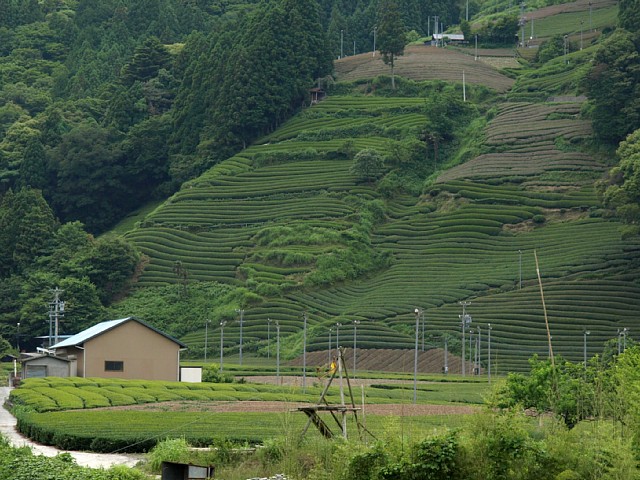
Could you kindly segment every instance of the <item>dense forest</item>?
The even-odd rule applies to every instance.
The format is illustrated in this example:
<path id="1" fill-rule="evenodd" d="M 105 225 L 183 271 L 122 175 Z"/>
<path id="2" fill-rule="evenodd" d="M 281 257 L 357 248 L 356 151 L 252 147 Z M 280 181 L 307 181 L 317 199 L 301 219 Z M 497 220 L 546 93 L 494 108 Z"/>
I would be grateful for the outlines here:
<path id="1" fill-rule="evenodd" d="M 251 1 L 245 0 L 0 0 L 0 272 L 0 333 L 9 339 L 17 321 L 37 334 L 45 331 L 43 306 L 48 303 L 52 286 L 63 288 L 75 308 L 65 321 L 81 327 L 100 318 L 105 308 L 124 291 L 140 263 L 141 255 L 121 238 L 92 236 L 104 233 L 127 214 L 152 200 L 164 199 L 189 180 L 273 130 L 308 103 L 308 89 L 316 84 L 329 85 L 335 57 L 372 50 L 381 16 L 393 9 L 401 16 L 407 41 L 434 33 L 434 17 L 438 16 L 438 30 L 456 25 L 488 44 L 512 44 L 518 29 L 518 7 L 509 2 L 456 1 L 296 0 Z M 583 87 L 590 100 L 589 110 L 599 142 L 615 147 L 640 126 L 640 77 L 636 63 L 640 47 L 640 8 L 635 0 L 620 1 L 619 28 L 604 37 Z M 639 221 L 638 153 L 640 142 L 637 132 L 619 147 L 620 165 L 602 185 L 605 201 L 633 225 Z M 557 43 L 546 50 L 551 57 L 563 54 Z M 487 14 L 482 22 L 466 21 L 482 10 Z M 540 0 L 529 4 L 528 9 L 551 3 Z"/>

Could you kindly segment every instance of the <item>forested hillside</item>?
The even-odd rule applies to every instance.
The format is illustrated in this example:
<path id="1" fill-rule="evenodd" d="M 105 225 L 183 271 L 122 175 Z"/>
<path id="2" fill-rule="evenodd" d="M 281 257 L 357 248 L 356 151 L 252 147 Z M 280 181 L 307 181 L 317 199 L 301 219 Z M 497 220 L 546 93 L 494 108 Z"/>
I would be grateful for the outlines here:
<path id="1" fill-rule="evenodd" d="M 91 1 L 23 2 L 3 0 L 0 10 L 0 160 L 2 246 L 0 319 L 4 338 L 17 338 L 14 325 L 20 322 L 34 335 L 46 332 L 49 289 L 59 286 L 68 292 L 68 332 L 107 316 L 135 314 L 188 341 L 193 356 L 202 354 L 205 321 L 237 320 L 239 308 L 244 310 L 246 351 L 264 355 L 270 319 L 281 323 L 288 357 L 301 353 L 302 315 L 306 310 L 310 323 L 310 349 L 324 349 L 333 326 L 361 320 L 359 346 L 411 348 L 415 307 L 424 312 L 428 340 L 438 346 L 447 336 L 453 351 L 459 351 L 459 301 L 473 301 L 474 328 L 492 325 L 496 351 L 508 368 L 521 368 L 529 355 L 547 349 L 533 251 L 538 253 L 559 352 L 573 358 L 581 355 L 582 330 L 590 327 L 592 355 L 620 329 L 637 324 L 638 196 L 634 183 L 637 137 L 629 137 L 614 157 L 620 141 L 640 126 L 635 61 L 639 48 L 637 2 L 595 1 L 559 5 L 531 1 L 523 12 L 510 2 L 320 1 Z M 402 44 L 451 28 L 480 44 L 425 46 L 421 40 L 398 51 L 382 19 L 394 14 L 401 20 Z M 310 107 L 309 88 L 320 87 L 329 97 Z M 237 350 L 238 321 L 229 324 L 229 352 Z M 533 48 L 516 45 L 526 26 Z M 574 15 L 567 21 L 555 22 L 560 15 Z M 124 219 L 112 235 L 103 235 Z"/>

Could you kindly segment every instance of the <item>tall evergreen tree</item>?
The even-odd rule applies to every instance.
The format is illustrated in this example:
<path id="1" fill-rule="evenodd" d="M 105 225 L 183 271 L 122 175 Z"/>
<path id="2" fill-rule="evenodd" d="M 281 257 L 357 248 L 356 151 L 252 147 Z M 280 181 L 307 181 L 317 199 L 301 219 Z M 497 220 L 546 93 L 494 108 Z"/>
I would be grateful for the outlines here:
<path id="1" fill-rule="evenodd" d="M 377 30 L 378 48 L 382 54 L 384 62 L 391 66 L 392 84 L 392 88 L 395 89 L 395 70 L 394 72 L 395 61 L 397 57 L 403 55 L 406 41 L 405 28 L 397 1 L 395 0 L 381 0 L 378 9 L 378 26 Z"/>

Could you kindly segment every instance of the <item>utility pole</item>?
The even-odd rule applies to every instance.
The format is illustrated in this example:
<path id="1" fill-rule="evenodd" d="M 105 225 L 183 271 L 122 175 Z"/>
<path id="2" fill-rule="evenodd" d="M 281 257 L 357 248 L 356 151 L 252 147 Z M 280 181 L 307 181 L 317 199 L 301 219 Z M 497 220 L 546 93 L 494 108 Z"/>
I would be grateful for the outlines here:
<path id="1" fill-rule="evenodd" d="M 270 357 L 270 326 L 272 322 L 272 321 L 269 317 L 268 320 L 268 350 L 267 348 L 268 360 Z"/>
<path id="2" fill-rule="evenodd" d="M 354 330 L 353 341 L 353 377 L 355 380 L 356 376 L 356 367 L 357 345 L 357 327 L 360 322 L 359 320 L 354 320 L 353 323 Z"/>
<path id="3" fill-rule="evenodd" d="M 16 339 L 16 346 L 18 353 L 19 357 L 20 355 L 20 322 L 17 322 Z"/>
<path id="4" fill-rule="evenodd" d="M 468 23 L 469 19 L 469 0 L 467 0 L 466 3 L 466 12 L 465 19 Z"/>
<path id="5" fill-rule="evenodd" d="M 437 39 L 438 31 L 438 24 L 439 26 L 438 16 L 434 16 L 434 32 L 435 46 L 438 47 L 438 37 Z"/>
<path id="6" fill-rule="evenodd" d="M 280 325 L 278 320 L 276 320 L 275 323 L 277 335 L 277 368 L 276 373 L 278 386 L 280 383 Z"/>
<path id="7" fill-rule="evenodd" d="M 584 22 L 582 19 L 580 22 L 580 50 L 583 50 L 583 26 Z"/>
<path id="8" fill-rule="evenodd" d="M 444 366 L 443 371 L 444 369 L 444 374 L 447 375 L 449 370 L 448 365 L 448 338 L 445 334 L 444 339 Z"/>
<path id="9" fill-rule="evenodd" d="M 338 351 L 340 347 L 339 340 L 339 329 L 342 325 L 342 324 L 338 322 L 335 324 L 336 330 L 336 348 Z"/>
<path id="10" fill-rule="evenodd" d="M 244 309 L 240 308 L 241 309 L 236 309 L 236 312 L 239 313 L 240 317 L 240 322 L 239 343 L 239 365 L 242 365 L 243 357 L 243 325 Z"/>
<path id="11" fill-rule="evenodd" d="M 211 321 L 210 319 L 206 319 L 205 324 L 205 335 L 204 354 L 204 363 L 208 362 L 207 361 L 208 340 L 208 327 Z"/>
<path id="12" fill-rule="evenodd" d="M 466 102 L 466 87 L 465 74 L 464 69 L 462 73 L 463 93 L 463 102 Z"/>
<path id="13" fill-rule="evenodd" d="M 328 351 L 329 353 L 328 358 L 329 364 L 331 363 L 332 345 L 331 341 L 331 337 L 333 329 L 331 328 L 329 328 L 329 332 Z"/>
<path id="14" fill-rule="evenodd" d="M 307 331 L 307 323 L 308 319 L 306 310 L 303 313 L 303 386 L 303 393 L 306 393 L 306 353 Z"/>
<path id="15" fill-rule="evenodd" d="M 519 249 L 518 251 L 519 255 L 519 288 L 521 291 L 522 287 L 522 250 Z"/>
<path id="16" fill-rule="evenodd" d="M 225 321 L 221 321 L 219 325 L 220 325 L 220 372 L 224 371 L 223 370 L 223 358 L 224 338 L 224 328 L 227 322 Z"/>
<path id="17" fill-rule="evenodd" d="M 418 354 L 418 344 L 419 324 L 421 309 L 416 307 L 414 310 L 416 323 L 415 326 L 415 342 L 414 365 L 414 382 L 413 403 L 416 404 L 417 402 L 417 376 Z"/>
<path id="18" fill-rule="evenodd" d="M 491 332 L 492 328 L 490 322 L 488 325 L 488 382 L 490 385 L 491 381 Z"/>
<path id="19" fill-rule="evenodd" d="M 64 301 L 60 301 L 60 296 L 64 291 L 57 287 L 51 290 L 54 296 L 53 300 L 50 304 L 49 319 L 50 317 L 49 330 L 49 343 L 48 348 L 58 343 L 60 318 L 64 316 Z"/>
<path id="20" fill-rule="evenodd" d="M 590 331 L 585 328 L 583 332 L 583 346 L 584 364 L 585 370 L 587 367 L 587 337 L 590 333 Z"/>
<path id="21" fill-rule="evenodd" d="M 467 323 L 471 323 L 471 317 L 466 314 L 466 307 L 471 304 L 471 302 L 465 301 L 460 301 L 459 304 L 462 305 L 463 311 L 462 315 L 459 316 L 461 321 L 462 331 L 462 356 L 461 354 L 462 362 L 462 376 L 466 376 L 465 357 L 465 331 Z"/>
<path id="22" fill-rule="evenodd" d="M 344 39 L 343 30 L 341 30 L 340 51 L 340 58 L 343 58 L 344 54 L 343 53 L 343 41 Z"/>
<path id="23" fill-rule="evenodd" d="M 478 59 L 478 36 L 479 35 L 475 34 L 475 56 L 474 60 L 477 61 Z"/>
<path id="24" fill-rule="evenodd" d="M 375 57 L 376 53 L 376 42 L 377 26 L 374 26 L 373 31 L 373 51 L 372 56 Z"/>
<path id="25" fill-rule="evenodd" d="M 476 374 L 480 376 L 481 366 L 481 328 L 479 324 L 477 327 L 478 336 L 477 337 L 476 359 L 477 361 Z"/>
<path id="26" fill-rule="evenodd" d="M 526 47 L 525 46 L 525 29 L 526 19 L 524 15 L 524 10 L 526 5 L 523 1 L 520 5 L 521 9 L 521 16 L 520 20 L 521 32 L 521 38 L 522 48 Z"/>

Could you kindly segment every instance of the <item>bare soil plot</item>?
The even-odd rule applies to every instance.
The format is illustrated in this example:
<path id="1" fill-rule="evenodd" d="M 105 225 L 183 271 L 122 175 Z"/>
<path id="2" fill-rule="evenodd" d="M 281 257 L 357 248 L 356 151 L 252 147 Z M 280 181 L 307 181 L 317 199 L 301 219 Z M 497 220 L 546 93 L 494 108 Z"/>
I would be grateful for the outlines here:
<path id="1" fill-rule="evenodd" d="M 567 13 L 583 11 L 588 11 L 590 7 L 594 10 L 605 8 L 615 5 L 618 1 L 614 0 L 578 0 L 574 2 L 548 6 L 531 12 L 527 12 L 526 16 L 528 20 L 533 19 L 539 19 L 548 17 L 563 13 Z"/>
<path id="2" fill-rule="evenodd" d="M 472 84 L 483 85 L 499 92 L 505 92 L 513 85 L 514 80 L 504 75 L 487 63 L 474 60 L 473 56 L 453 50 L 420 45 L 413 45 L 406 48 L 404 55 L 396 59 L 395 73 L 400 76 L 418 81 L 429 80 L 438 80 L 456 82 L 462 82 L 463 70 L 466 82 Z M 374 57 L 370 52 L 340 59 L 335 62 L 335 69 L 338 81 L 352 81 L 360 79 L 373 78 L 379 75 L 391 75 L 390 67 L 383 62 L 382 57 L 378 54 Z"/>

